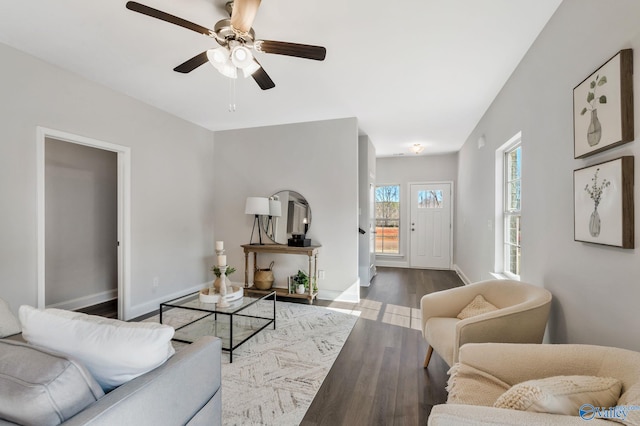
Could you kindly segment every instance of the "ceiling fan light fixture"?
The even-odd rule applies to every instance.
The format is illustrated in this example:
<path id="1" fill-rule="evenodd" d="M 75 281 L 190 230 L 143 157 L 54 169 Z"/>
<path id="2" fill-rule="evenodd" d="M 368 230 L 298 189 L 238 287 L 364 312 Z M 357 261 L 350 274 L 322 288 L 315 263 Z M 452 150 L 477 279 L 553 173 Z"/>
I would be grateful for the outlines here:
<path id="1" fill-rule="evenodd" d="M 257 61 L 253 60 L 250 64 L 243 68 L 242 69 L 244 77 L 247 78 L 251 76 L 254 73 L 261 68 L 261 66 Z"/>
<path id="2" fill-rule="evenodd" d="M 207 57 L 212 66 L 218 70 L 221 74 L 229 78 L 237 79 L 237 72 L 236 68 L 232 63 L 230 59 L 230 53 L 228 49 L 224 47 L 219 47 L 215 49 L 211 49 L 207 51 Z"/>
<path id="3" fill-rule="evenodd" d="M 221 74 L 229 78 L 236 79 L 237 77 L 237 68 L 231 64 L 226 64 L 220 67 L 216 67 Z"/>
<path id="4" fill-rule="evenodd" d="M 223 66 L 229 62 L 229 51 L 224 47 L 219 47 L 215 49 L 211 49 L 207 51 L 207 57 L 210 62 L 214 67 Z"/>
<path id="5" fill-rule="evenodd" d="M 250 50 L 244 46 L 240 45 L 234 47 L 231 51 L 231 62 L 237 67 L 243 69 L 248 66 L 252 65 L 254 63 L 253 56 Z"/>

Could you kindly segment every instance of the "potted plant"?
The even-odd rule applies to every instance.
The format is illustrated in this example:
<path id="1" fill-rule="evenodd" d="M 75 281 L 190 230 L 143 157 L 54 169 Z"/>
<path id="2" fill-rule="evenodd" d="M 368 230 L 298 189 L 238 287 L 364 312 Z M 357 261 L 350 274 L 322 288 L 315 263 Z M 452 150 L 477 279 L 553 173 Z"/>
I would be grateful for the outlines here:
<path id="1" fill-rule="evenodd" d="M 214 287 L 219 293 L 220 289 L 220 283 L 221 271 L 219 267 L 218 266 L 214 266 L 210 269 L 214 274 L 216 277 L 216 279 L 213 284 Z M 228 266 L 225 272 L 225 277 L 227 277 L 237 270 L 234 267 Z"/>
<path id="2" fill-rule="evenodd" d="M 305 293 L 309 291 L 309 287 L 310 279 L 307 273 L 301 270 L 298 270 L 298 273 L 292 277 L 293 288 L 293 292 L 300 294 Z M 318 290 L 314 279 L 313 288 L 314 292 Z"/>

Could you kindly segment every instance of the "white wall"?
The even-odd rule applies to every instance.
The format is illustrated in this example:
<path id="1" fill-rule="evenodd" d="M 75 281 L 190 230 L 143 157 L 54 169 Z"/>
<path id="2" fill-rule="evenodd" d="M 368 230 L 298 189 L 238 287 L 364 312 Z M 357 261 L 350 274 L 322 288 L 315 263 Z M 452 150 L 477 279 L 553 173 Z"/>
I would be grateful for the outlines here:
<path id="1" fill-rule="evenodd" d="M 456 152 L 451 154 L 404 157 L 381 157 L 376 160 L 376 185 L 397 184 L 401 185 L 401 218 L 400 255 L 376 255 L 376 262 L 378 266 L 409 267 L 409 238 L 410 206 L 407 202 L 410 198 L 410 183 L 433 182 L 453 182 L 454 200 L 457 192 L 456 184 L 458 168 L 458 156 Z M 454 201 L 454 213 L 457 207 Z"/>
<path id="2" fill-rule="evenodd" d="M 624 155 L 638 155 L 640 146 L 636 141 L 582 160 L 573 159 L 572 89 L 622 48 L 633 48 L 636 70 L 640 63 L 640 28 L 638 22 L 640 3 L 635 0 L 602 1 L 598 0 L 565 0 L 534 44 L 459 153 L 458 205 L 456 217 L 457 233 L 454 256 L 462 271 L 473 281 L 488 278 L 494 263 L 493 231 L 488 229 L 486 222 L 494 218 L 494 173 L 495 149 L 522 130 L 523 163 L 522 168 L 522 280 L 548 288 L 554 296 L 548 336 L 550 341 L 609 345 L 640 350 L 638 304 L 640 297 L 640 260 L 637 249 L 625 250 L 573 241 L 573 170 Z M 640 74 L 636 71 L 634 78 L 634 92 L 636 140 L 640 127 Z M 639 172 L 635 173 L 635 199 L 640 200 Z M 486 139 L 486 147 L 479 149 L 476 141 L 483 134 Z M 640 223 L 640 208 L 635 208 L 635 222 Z"/>
<path id="3" fill-rule="evenodd" d="M 215 200 L 213 214 L 216 240 L 224 240 L 228 263 L 238 269 L 231 281 L 244 282 L 244 255 L 241 245 L 249 242 L 254 217 L 244 214 L 245 199 L 250 196 L 269 196 L 284 189 L 297 191 L 308 200 L 312 213 L 312 222 L 307 236 L 313 243 L 322 245 L 319 254 L 319 268 L 326 271 L 326 278 L 318 282 L 319 298 L 328 299 L 359 300 L 358 275 L 358 138 L 357 119 L 343 119 L 215 132 L 215 144 L 214 184 Z M 301 269 L 308 270 L 307 256 L 275 255 L 274 286 L 286 288 L 286 277 Z M 267 267 L 272 259 L 261 254 L 258 259 L 259 267 Z"/>
<path id="4" fill-rule="evenodd" d="M 120 145 L 131 147 L 131 164 L 132 263 L 131 314 L 138 315 L 157 308 L 159 302 L 209 280 L 208 266 L 213 255 L 213 174 L 214 162 L 212 133 L 175 117 L 4 45 L 0 45 L 0 61 L 3 67 L 0 91 L 3 100 L 0 104 L 0 198 L 2 205 L 0 212 L 0 296 L 9 302 L 14 311 L 22 304 L 37 305 L 36 262 L 36 126 L 41 126 Z M 159 288 L 154 291 L 152 286 L 153 277 L 159 277 Z"/>

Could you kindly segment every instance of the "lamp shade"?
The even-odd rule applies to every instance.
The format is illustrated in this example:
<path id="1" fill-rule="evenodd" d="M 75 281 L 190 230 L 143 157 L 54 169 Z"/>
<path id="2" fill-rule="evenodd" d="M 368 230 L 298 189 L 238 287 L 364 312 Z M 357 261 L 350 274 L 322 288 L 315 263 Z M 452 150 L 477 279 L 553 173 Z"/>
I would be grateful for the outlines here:
<path id="1" fill-rule="evenodd" d="M 279 200 L 275 200 L 269 199 L 269 216 L 278 217 L 282 216 L 282 206 L 280 201 Z"/>
<path id="2" fill-rule="evenodd" d="M 247 197 L 245 207 L 245 214 L 260 215 L 269 215 L 269 199 L 265 197 Z"/>

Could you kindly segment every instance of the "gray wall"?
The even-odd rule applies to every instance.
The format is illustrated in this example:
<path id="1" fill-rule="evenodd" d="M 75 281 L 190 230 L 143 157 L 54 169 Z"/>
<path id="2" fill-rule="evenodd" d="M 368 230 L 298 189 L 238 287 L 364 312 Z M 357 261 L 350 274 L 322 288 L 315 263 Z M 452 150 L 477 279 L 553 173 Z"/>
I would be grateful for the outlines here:
<path id="1" fill-rule="evenodd" d="M 211 132 L 51 65 L 0 43 L 0 61 L 3 65 L 0 89 L 3 100 L 0 104 L 0 197 L 2 201 L 0 215 L 0 296 L 9 302 L 14 311 L 21 304 L 37 305 L 36 258 L 36 125 L 116 144 L 131 147 L 132 166 L 131 207 L 131 236 L 132 284 L 130 302 L 133 316 L 157 309 L 159 302 L 209 280 L 208 267 L 214 255 L 213 224 L 213 136 Z M 159 288 L 154 291 L 152 284 L 153 277 L 159 277 Z"/>
<path id="2" fill-rule="evenodd" d="M 452 154 L 397 157 L 386 157 L 378 158 L 376 162 L 376 185 L 397 184 L 401 186 L 400 200 L 410 200 L 409 183 L 432 182 L 442 182 L 449 181 L 454 182 L 453 189 L 455 201 L 457 191 L 456 183 L 458 170 L 458 156 L 456 152 Z M 409 229 L 407 225 L 410 221 L 410 205 L 401 201 L 401 218 L 400 255 L 378 255 L 375 262 L 380 266 L 409 267 Z M 458 207 L 454 201 L 453 207 L 455 212 Z"/>
<path id="3" fill-rule="evenodd" d="M 45 138 L 45 250 L 46 254 L 45 269 L 45 295 L 46 305 L 72 309 L 106 301 L 117 296 L 117 157 L 116 153 L 53 139 Z"/>
<path id="4" fill-rule="evenodd" d="M 254 217 L 244 214 L 245 199 L 250 196 L 269 196 L 278 191 L 287 189 L 297 191 L 308 200 L 312 213 L 312 222 L 307 237 L 322 245 L 319 255 L 319 268 L 326 271 L 326 278 L 318 282 L 320 299 L 358 300 L 359 296 L 358 275 L 358 131 L 356 118 L 323 121 L 215 132 L 214 136 L 216 161 L 213 165 L 215 184 L 212 188 L 215 194 L 213 215 L 215 230 L 215 240 L 224 240 L 228 263 L 238 269 L 231 281 L 244 282 L 244 257 L 241 245 L 249 242 Z M 308 270 L 307 256 L 275 255 L 275 286 L 286 288 L 286 277 L 299 269 Z M 271 260 L 267 255 L 258 255 L 259 267 L 267 267 Z"/>
<path id="5" fill-rule="evenodd" d="M 625 250 L 573 241 L 573 170 L 624 155 L 638 155 L 640 146 L 636 141 L 582 160 L 573 159 L 573 88 L 621 49 L 633 48 L 636 67 L 634 96 L 636 139 L 639 131 L 640 81 L 637 70 L 640 63 L 640 32 L 638 25 L 640 2 L 633 0 L 604 1 L 600 0 L 565 0 L 534 44 L 459 153 L 458 205 L 456 217 L 457 233 L 454 256 L 459 267 L 471 281 L 489 278 L 494 262 L 493 231 L 488 229 L 487 222 L 494 220 L 495 149 L 522 130 L 523 163 L 522 168 L 522 280 L 546 287 L 555 295 L 548 335 L 549 341 L 608 345 L 640 350 L 638 304 L 640 297 L 640 260 L 637 249 Z M 640 199 L 639 172 L 635 172 L 635 200 Z M 485 134 L 486 147 L 478 149 L 477 139 Z M 635 222 L 640 224 L 640 208 L 635 208 Z"/>

